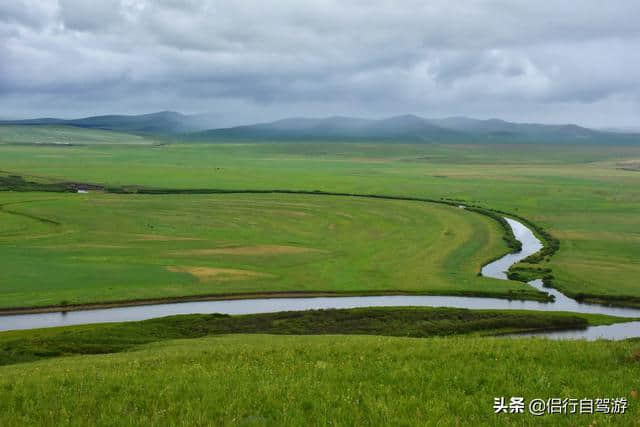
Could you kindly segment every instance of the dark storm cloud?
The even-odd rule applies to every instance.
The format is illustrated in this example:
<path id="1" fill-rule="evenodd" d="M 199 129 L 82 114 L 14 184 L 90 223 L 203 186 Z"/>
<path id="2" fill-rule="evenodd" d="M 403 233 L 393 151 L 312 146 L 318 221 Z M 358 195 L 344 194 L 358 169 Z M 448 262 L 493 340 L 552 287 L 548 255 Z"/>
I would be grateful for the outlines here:
<path id="1" fill-rule="evenodd" d="M 228 112 L 239 122 L 290 115 L 319 115 L 346 114 L 372 116 L 410 112 L 434 116 L 464 114 L 482 117 L 497 116 L 518 120 L 571 121 L 588 124 L 631 124 L 637 116 L 640 87 L 634 77 L 640 74 L 640 61 L 634 53 L 640 48 L 639 1 L 605 2 L 593 0 L 555 2 L 507 1 L 328 1 L 300 2 L 295 0 L 261 1 L 100 0 L 92 2 L 84 0 L 22 0 L 0 4 L 0 116 L 64 115 L 69 116 L 113 112 L 145 112 L 163 109 Z"/>

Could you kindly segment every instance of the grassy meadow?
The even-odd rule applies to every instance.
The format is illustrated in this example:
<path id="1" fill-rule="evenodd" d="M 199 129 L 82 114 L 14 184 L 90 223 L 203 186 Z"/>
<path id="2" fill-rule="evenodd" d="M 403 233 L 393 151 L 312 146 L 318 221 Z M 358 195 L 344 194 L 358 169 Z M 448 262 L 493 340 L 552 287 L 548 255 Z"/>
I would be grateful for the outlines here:
<path id="1" fill-rule="evenodd" d="M 390 195 L 452 200 L 510 212 L 534 222 L 560 240 L 559 252 L 534 267 L 552 270 L 553 285 L 570 295 L 631 305 L 640 303 L 640 147 L 553 145 L 438 145 L 309 143 L 199 144 L 67 127 L 0 126 L 0 235 L 0 308 L 62 306 L 121 301 L 278 293 L 377 293 L 394 292 L 538 298 L 542 295 L 524 283 L 478 277 L 481 265 L 509 250 L 500 224 L 487 216 L 448 205 L 414 201 L 303 194 L 119 194 L 91 190 L 88 194 L 61 192 L 72 182 L 86 183 L 135 191 L 143 188 L 160 189 L 295 190 Z M 577 328 L 620 321 L 610 317 L 568 313 L 468 310 L 444 308 L 378 308 L 237 316 L 191 315 L 116 324 L 103 324 L 0 333 L 0 425 L 487 425 L 640 425 L 640 341 L 553 341 L 544 339 L 488 337 L 511 332 Z M 628 398 L 626 415 L 567 415 L 493 414 L 495 396 L 534 398 Z"/>
<path id="2" fill-rule="evenodd" d="M 187 144 L 177 142 L 163 145 L 158 140 L 149 146 L 130 145 L 125 134 L 117 145 L 111 138 L 113 132 L 107 132 L 104 143 L 65 147 L 22 145 L 0 145 L 0 170 L 45 182 L 77 181 L 115 186 L 191 189 L 263 189 L 314 190 L 456 199 L 521 215 L 539 225 L 561 240 L 560 251 L 544 267 L 553 269 L 553 284 L 567 294 L 590 299 L 605 299 L 624 304 L 640 304 L 640 179 L 640 173 L 634 167 L 640 158 L 640 148 L 631 146 L 528 145 L 346 144 L 335 143 Z M 368 280 L 365 273 L 361 285 L 376 290 L 390 287 L 375 280 Z M 484 240 L 484 255 L 497 253 L 485 233 L 476 237 Z M 86 131 L 94 138 L 95 130 L 74 129 L 76 140 L 81 141 Z M 414 282 L 405 280 L 392 286 L 417 289 Z M 448 281 L 452 292 L 459 290 L 461 280 Z M 418 288 L 443 287 L 430 278 L 429 283 Z M 34 215 L 44 204 L 32 204 L 29 208 Z M 108 238 L 99 238 L 94 244 L 109 245 Z M 116 251 L 106 249 L 99 254 L 107 258 Z M 193 195 L 179 199 L 189 206 Z M 13 195 L 0 194 L 0 198 L 12 200 Z M 136 276 L 142 285 L 144 273 L 139 272 Z M 483 285 L 487 290 L 496 290 L 493 284 Z M 412 225 L 416 230 L 430 222 Z M 275 203 L 286 196 L 272 196 Z M 275 244 L 266 240 L 259 244 Z"/>
<path id="3" fill-rule="evenodd" d="M 3 426 L 26 425 L 275 425 L 465 425 L 484 426 L 507 425 L 561 425 L 634 426 L 640 423 L 638 393 L 640 373 L 638 341 L 610 342 L 553 341 L 540 339 L 512 339 L 477 337 L 416 338 L 331 335 L 319 336 L 225 335 L 150 343 L 133 350 L 114 354 L 66 357 L 0 367 L 0 422 Z M 625 414 L 563 415 L 493 414 L 494 397 L 522 396 L 526 399 L 624 397 L 629 403 Z"/>
<path id="4" fill-rule="evenodd" d="M 476 276 L 484 262 L 507 251 L 499 224 L 484 216 L 451 206 L 422 202 L 295 194 L 139 195 L 52 193 L 0 193 L 0 215 L 3 219 L 0 238 L 2 244 L 0 308 L 91 303 L 204 295 L 281 292 L 406 292 L 411 293 L 505 295 L 536 298 L 537 292 L 525 284 Z"/>

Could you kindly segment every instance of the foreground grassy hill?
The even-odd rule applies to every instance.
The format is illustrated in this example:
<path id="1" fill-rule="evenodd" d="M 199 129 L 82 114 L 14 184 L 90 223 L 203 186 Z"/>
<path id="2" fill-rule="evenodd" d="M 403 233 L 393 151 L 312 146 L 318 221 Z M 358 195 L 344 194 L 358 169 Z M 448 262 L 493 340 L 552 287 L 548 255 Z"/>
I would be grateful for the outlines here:
<path id="1" fill-rule="evenodd" d="M 423 202 L 295 194 L 139 195 L 0 192 L 0 240 L 2 244 L 0 308 L 91 303 L 193 296 L 280 292 L 395 292 L 535 297 L 541 294 L 524 284 L 476 276 L 484 262 L 508 251 L 500 225 L 487 217 L 455 207 Z"/>
<path id="2" fill-rule="evenodd" d="M 640 423 L 638 394 L 640 367 L 638 342 L 581 342 L 516 339 L 453 337 L 424 339 L 342 335 L 313 336 L 230 335 L 152 343 L 124 353 L 92 356 L 75 356 L 0 367 L 0 425 L 228 425 L 525 425 L 609 425 L 634 426 Z M 563 415 L 493 414 L 494 397 L 523 396 L 527 402 L 535 398 L 627 398 L 629 403 L 625 414 Z"/>

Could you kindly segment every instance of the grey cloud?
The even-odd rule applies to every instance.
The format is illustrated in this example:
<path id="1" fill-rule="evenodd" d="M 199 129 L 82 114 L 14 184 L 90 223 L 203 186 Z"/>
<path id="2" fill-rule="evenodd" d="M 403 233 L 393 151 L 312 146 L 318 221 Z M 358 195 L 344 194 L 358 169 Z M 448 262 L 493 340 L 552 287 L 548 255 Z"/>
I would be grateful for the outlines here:
<path id="1" fill-rule="evenodd" d="M 81 0 L 59 0 L 60 19 L 67 30 L 92 31 L 103 30 L 109 27 L 114 23 L 119 21 L 123 18 L 122 3 L 120 0 L 103 0 L 92 2 Z"/>
<path id="2" fill-rule="evenodd" d="M 15 0 L 0 3 L 0 22 L 16 24 L 22 26 L 40 28 L 51 24 L 57 11 L 57 4 L 54 2 L 41 2 L 37 0 Z"/>
<path id="3" fill-rule="evenodd" d="M 596 0 L 549 2 L 482 0 L 464 2 L 408 0 L 400 3 L 386 0 L 300 2 L 296 0 L 254 1 L 107 0 L 91 2 L 86 0 L 24 1 L 0 5 L 0 115 L 55 115 L 58 111 L 74 115 L 113 112 L 144 112 L 163 109 L 178 109 L 186 112 L 229 111 L 246 121 L 286 114 L 309 115 L 349 114 L 370 116 L 410 112 L 432 115 L 465 114 L 533 121 L 555 110 L 554 121 L 604 120 L 598 111 L 606 107 L 613 117 L 631 118 L 640 97 L 640 87 L 633 77 L 640 74 L 640 60 L 633 54 L 640 46 L 640 29 L 634 17 L 640 16 L 640 4 L 636 1 L 601 2 Z M 55 99 L 65 98 L 64 107 Z"/>

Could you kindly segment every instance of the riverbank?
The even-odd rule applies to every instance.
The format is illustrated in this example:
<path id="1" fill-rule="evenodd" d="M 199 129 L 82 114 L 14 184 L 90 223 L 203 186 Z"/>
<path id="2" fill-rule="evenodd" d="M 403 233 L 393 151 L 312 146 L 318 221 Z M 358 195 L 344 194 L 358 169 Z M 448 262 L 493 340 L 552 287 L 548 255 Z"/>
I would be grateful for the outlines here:
<path id="1" fill-rule="evenodd" d="M 474 310 L 450 308 L 400 307 L 379 307 L 350 309 L 316 310 L 240 315 L 233 316 L 221 314 L 199 314 L 163 317 L 143 321 L 106 324 L 96 324 L 24 331 L 13 331 L 0 333 L 0 365 L 78 354 L 96 354 L 128 351 L 142 344 L 176 339 L 197 338 L 209 335 L 244 333 L 261 333 L 293 335 L 324 334 L 356 334 L 422 337 L 469 334 L 494 335 L 574 329 L 581 329 L 596 325 L 607 325 L 631 320 L 612 316 L 558 312 Z"/>
<path id="2" fill-rule="evenodd" d="M 346 291 L 340 292 L 312 291 L 290 292 L 292 291 L 275 292 L 213 294 L 133 300 L 124 300 L 90 303 L 24 307 L 16 307 L 0 308 L 0 321 L 2 316 L 47 313 L 58 313 L 126 307 L 135 307 L 166 304 L 213 301 L 244 300 L 263 299 L 311 298 L 332 297 L 330 298 L 349 297 L 392 296 L 442 296 L 487 298 L 502 299 L 510 301 L 527 301 L 552 302 L 553 298 L 544 292 L 533 290 L 522 290 L 522 292 L 501 293 L 482 291 L 473 292 L 469 291 L 426 292 L 403 292 L 390 290 L 391 291 Z"/>
<path id="3" fill-rule="evenodd" d="M 135 306 L 85 310 L 75 310 L 59 312 L 5 315 L 0 330 L 15 330 L 109 322 L 132 321 L 156 318 L 178 314 L 214 313 L 219 314 L 244 314 L 251 315 L 292 311 L 301 311 L 319 309 L 364 308 L 390 306 L 403 307 L 435 307 L 488 309 L 511 308 L 510 303 L 505 307 L 504 300 L 478 297 L 387 295 L 388 296 L 309 297 L 299 296 L 295 298 L 228 299 L 224 300 L 150 304 L 145 308 Z M 522 309 L 537 309 L 554 312 L 585 313 L 589 315 L 611 315 L 629 318 L 640 318 L 640 311 L 629 308 L 614 308 L 598 305 L 582 304 L 551 288 L 544 288 L 541 278 L 527 282 L 531 287 L 541 292 L 548 291 L 547 296 L 555 301 L 548 305 L 542 303 L 536 308 L 531 301 L 521 301 Z M 538 253 L 544 246 L 534 233 L 523 224 L 510 218 L 503 218 L 521 247 L 520 252 L 508 254 L 499 259 L 484 266 L 481 273 L 485 276 L 503 280 L 507 279 L 509 269 L 523 259 Z M 597 339 L 601 338 L 616 339 L 624 339 L 637 336 L 636 329 L 638 322 L 630 322 L 631 327 L 614 325 L 597 329 L 584 327 L 582 333 L 571 332 L 568 337 L 574 338 Z M 518 329 L 504 333 L 538 333 L 535 331 Z M 576 329 L 575 326 L 555 329 Z"/>

